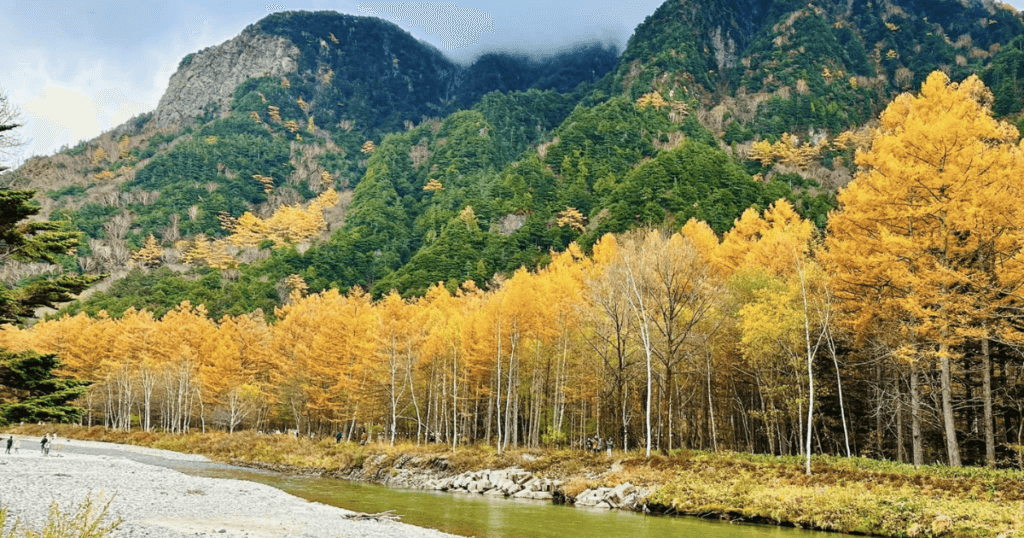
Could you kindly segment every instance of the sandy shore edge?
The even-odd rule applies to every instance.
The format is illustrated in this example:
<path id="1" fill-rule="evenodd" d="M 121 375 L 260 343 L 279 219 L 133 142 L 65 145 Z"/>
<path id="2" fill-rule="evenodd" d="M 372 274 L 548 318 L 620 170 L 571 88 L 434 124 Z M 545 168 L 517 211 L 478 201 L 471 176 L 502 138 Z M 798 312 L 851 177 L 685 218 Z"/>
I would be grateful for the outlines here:
<path id="1" fill-rule="evenodd" d="M 125 520 L 115 536 L 162 538 L 205 536 L 268 538 L 277 537 L 315 538 L 332 537 L 405 538 L 428 538 L 452 536 L 438 531 L 394 522 L 352 521 L 343 518 L 352 511 L 304 500 L 269 486 L 248 481 L 190 476 L 174 470 L 133 460 L 132 456 L 176 460 L 184 464 L 210 461 L 203 456 L 111 443 L 57 439 L 48 458 L 40 454 L 38 439 L 17 436 L 21 450 L 9 455 L 0 453 L 0 504 L 8 506 L 11 517 L 38 529 L 53 501 L 66 510 L 83 502 L 89 496 L 101 502 L 111 499 L 110 515 Z M 90 453 L 75 453 L 76 449 L 87 449 Z M 6 435 L 0 445 L 6 448 Z"/>

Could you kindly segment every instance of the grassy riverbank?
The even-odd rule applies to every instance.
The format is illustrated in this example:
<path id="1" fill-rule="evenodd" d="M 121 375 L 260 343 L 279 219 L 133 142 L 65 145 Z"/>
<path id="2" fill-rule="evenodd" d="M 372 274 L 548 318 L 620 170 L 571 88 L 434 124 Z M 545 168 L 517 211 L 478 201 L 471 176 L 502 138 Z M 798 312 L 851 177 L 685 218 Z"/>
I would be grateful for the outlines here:
<path id="1" fill-rule="evenodd" d="M 378 477 L 394 473 L 396 467 L 457 474 L 465 471 L 519 466 L 538 475 L 565 480 L 564 494 L 571 498 L 588 488 L 629 483 L 652 490 L 646 501 L 653 511 L 748 520 L 841 532 L 897 537 L 1005 538 L 1024 531 L 1024 472 L 975 468 L 922 467 L 858 458 L 815 457 L 813 476 L 805 476 L 799 459 L 739 454 L 684 451 L 668 456 L 643 457 L 642 452 L 615 453 L 613 458 L 570 450 L 510 450 L 499 455 L 492 446 L 461 447 L 456 453 L 443 446 L 334 444 L 333 439 L 317 441 L 280 435 L 259 435 L 251 432 L 178 435 L 66 427 L 56 427 L 59 436 L 138 445 L 204 455 L 219 461 L 311 470 L 328 475 Z M 12 433 L 39 436 L 55 427 L 28 426 L 10 429 Z"/>

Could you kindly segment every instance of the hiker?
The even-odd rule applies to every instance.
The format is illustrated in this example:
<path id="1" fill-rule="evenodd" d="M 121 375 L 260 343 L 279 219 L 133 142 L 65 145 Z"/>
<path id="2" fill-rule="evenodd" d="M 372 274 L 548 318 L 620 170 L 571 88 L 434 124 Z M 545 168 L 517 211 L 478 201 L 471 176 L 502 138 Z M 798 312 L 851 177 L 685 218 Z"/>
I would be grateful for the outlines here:
<path id="1" fill-rule="evenodd" d="M 13 436 L 10 436 L 7 441 L 6 444 L 6 454 L 10 454 L 11 453 L 11 449 L 14 443 Z"/>
<path id="2" fill-rule="evenodd" d="M 610 458 L 612 455 L 613 441 L 613 437 L 609 436 L 607 439 L 606 443 L 607 451 L 607 456 Z"/>
<path id="3" fill-rule="evenodd" d="M 342 434 L 340 431 L 335 433 L 336 444 L 340 444 L 340 442 L 342 438 Z"/>
<path id="4" fill-rule="evenodd" d="M 365 431 L 361 434 L 360 446 L 365 446 L 368 438 L 367 432 Z"/>
<path id="5" fill-rule="evenodd" d="M 46 455 L 46 450 L 48 439 L 46 435 L 44 435 L 40 443 L 41 454 L 44 456 Z"/>

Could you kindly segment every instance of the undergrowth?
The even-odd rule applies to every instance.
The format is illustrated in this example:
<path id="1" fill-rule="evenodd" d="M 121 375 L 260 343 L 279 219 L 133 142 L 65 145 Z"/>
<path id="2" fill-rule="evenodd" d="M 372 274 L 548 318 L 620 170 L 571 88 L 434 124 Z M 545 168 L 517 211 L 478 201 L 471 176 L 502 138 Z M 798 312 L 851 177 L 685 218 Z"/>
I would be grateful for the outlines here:
<path id="1" fill-rule="evenodd" d="M 94 502 L 90 494 L 82 503 L 67 510 L 62 510 L 55 501 L 50 505 L 46 521 L 41 528 L 27 528 L 19 519 L 8 525 L 9 514 L 6 506 L 0 507 L 0 537 L 5 538 L 106 538 L 112 536 L 114 532 L 123 523 L 120 517 L 106 522 L 111 499 L 101 505 Z"/>

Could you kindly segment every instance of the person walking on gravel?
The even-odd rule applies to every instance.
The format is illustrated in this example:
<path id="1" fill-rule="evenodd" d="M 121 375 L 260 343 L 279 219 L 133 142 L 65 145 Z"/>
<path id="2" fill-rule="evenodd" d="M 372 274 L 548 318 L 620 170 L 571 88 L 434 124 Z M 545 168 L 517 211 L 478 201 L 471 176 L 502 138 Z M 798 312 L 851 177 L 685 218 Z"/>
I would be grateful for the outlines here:
<path id="1" fill-rule="evenodd" d="M 6 450 L 5 454 L 9 454 L 11 453 L 11 449 L 13 445 L 14 439 L 13 441 L 13 436 L 10 436 L 7 441 L 6 444 Z"/>
<path id="2" fill-rule="evenodd" d="M 41 454 L 44 456 L 46 455 L 46 449 L 48 440 L 47 436 L 44 435 L 40 443 Z"/>

